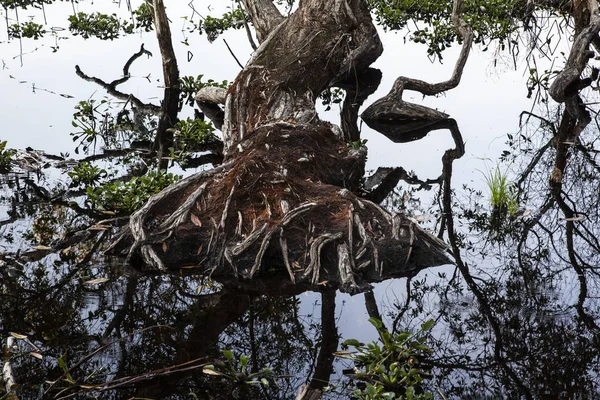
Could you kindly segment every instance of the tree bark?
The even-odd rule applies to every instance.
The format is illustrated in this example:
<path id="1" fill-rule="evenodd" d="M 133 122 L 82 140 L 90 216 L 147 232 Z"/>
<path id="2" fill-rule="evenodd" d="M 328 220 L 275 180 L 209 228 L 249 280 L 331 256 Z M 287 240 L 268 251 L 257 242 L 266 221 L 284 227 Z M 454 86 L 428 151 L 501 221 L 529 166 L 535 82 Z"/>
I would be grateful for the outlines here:
<path id="1" fill-rule="evenodd" d="M 263 42 L 271 31 L 278 25 L 283 22 L 284 18 L 274 4 L 272 0 L 242 0 L 246 11 L 248 12 L 255 28 L 258 41 Z"/>
<path id="2" fill-rule="evenodd" d="M 226 283 L 245 286 L 245 282 L 280 277 L 300 290 L 334 288 L 353 293 L 369 289 L 368 283 L 390 278 L 411 275 L 426 267 L 451 262 L 446 253 L 446 245 L 401 214 L 394 214 L 359 196 L 367 149 L 353 149 L 346 144 L 340 128 L 319 119 L 315 107 L 317 96 L 326 88 L 366 69 L 382 53 L 382 46 L 364 0 L 304 0 L 293 14 L 275 27 L 272 22 L 263 32 L 267 35 L 249 63 L 233 83 L 225 98 L 223 132 L 225 162 L 215 169 L 188 177 L 150 199 L 148 203 L 131 217 L 129 228 L 116 243 L 115 250 L 124 250 L 132 261 L 154 270 L 187 269 L 211 276 Z M 264 22 L 253 20 L 255 26 Z"/>
<path id="3" fill-rule="evenodd" d="M 161 52 L 162 60 L 164 84 L 164 95 L 159 122 L 155 139 L 154 148 L 157 152 L 158 160 L 160 169 L 166 169 L 168 165 L 168 161 L 164 157 L 170 147 L 173 147 L 173 134 L 171 128 L 176 127 L 179 104 L 179 97 L 180 93 L 179 84 L 179 72 L 175 53 L 172 44 L 170 28 L 163 0 L 153 0 L 152 3 L 154 14 L 154 22 L 156 34 Z"/>

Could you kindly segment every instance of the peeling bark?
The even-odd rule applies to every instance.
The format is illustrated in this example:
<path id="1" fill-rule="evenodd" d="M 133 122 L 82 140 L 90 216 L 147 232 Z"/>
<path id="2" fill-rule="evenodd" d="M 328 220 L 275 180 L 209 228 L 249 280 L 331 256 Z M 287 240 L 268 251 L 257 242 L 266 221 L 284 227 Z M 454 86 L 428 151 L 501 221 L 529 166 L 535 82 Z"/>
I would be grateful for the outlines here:
<path id="1" fill-rule="evenodd" d="M 270 32 L 278 25 L 283 22 L 284 18 L 274 4 L 272 0 L 242 0 L 246 11 L 249 15 L 254 25 L 258 41 L 263 42 Z"/>

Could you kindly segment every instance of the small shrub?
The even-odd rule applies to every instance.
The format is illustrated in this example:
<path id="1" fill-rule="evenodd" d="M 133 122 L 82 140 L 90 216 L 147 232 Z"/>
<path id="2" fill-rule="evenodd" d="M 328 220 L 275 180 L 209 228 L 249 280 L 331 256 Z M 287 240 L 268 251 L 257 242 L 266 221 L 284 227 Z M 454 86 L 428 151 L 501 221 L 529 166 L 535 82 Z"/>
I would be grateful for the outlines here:
<path id="1" fill-rule="evenodd" d="M 353 377 L 365 383 L 351 394 L 359 399 L 369 400 L 382 399 L 391 399 L 432 400 L 434 395 L 423 390 L 421 383 L 429 377 L 420 366 L 420 360 L 433 351 L 425 344 L 426 338 L 425 333 L 433 327 L 435 321 L 431 320 L 424 323 L 418 333 L 401 332 L 397 334 L 392 334 L 384 328 L 381 321 L 372 317 L 368 320 L 376 327 L 380 337 L 380 341 L 374 341 L 368 344 L 364 344 L 355 339 L 349 339 L 344 342 L 344 347 L 352 346 L 357 350 L 356 354 L 346 357 L 354 362 L 356 372 Z"/>
<path id="2" fill-rule="evenodd" d="M 120 214 L 130 214 L 144 205 L 150 196 L 159 192 L 171 184 L 181 179 L 181 175 L 175 175 L 171 173 L 151 171 L 146 175 L 133 178 L 125 183 L 121 181 L 106 183 L 97 187 L 87 187 L 86 194 L 89 202 L 94 209 L 98 207 L 108 210 L 114 211 Z"/>
<path id="3" fill-rule="evenodd" d="M 184 152 L 189 151 L 191 152 L 204 150 L 204 146 L 209 143 L 216 141 L 217 139 L 213 132 L 214 132 L 214 128 L 211 123 L 198 119 L 187 118 L 186 120 L 180 120 L 177 124 L 177 130 L 175 134 L 175 140 L 180 151 Z"/>
<path id="4" fill-rule="evenodd" d="M 73 188 L 76 187 L 86 187 L 98 184 L 102 178 L 106 178 L 107 174 L 106 170 L 100 168 L 88 162 L 82 162 L 73 168 L 73 170 L 68 172 L 68 176 L 71 178 L 72 182 L 69 186 Z"/>

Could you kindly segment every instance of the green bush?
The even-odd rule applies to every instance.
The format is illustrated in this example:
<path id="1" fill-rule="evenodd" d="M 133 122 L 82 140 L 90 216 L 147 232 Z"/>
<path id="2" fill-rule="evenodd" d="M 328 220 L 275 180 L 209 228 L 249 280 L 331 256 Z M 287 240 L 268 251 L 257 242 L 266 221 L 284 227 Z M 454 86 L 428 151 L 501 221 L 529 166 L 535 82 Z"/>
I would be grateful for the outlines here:
<path id="1" fill-rule="evenodd" d="M 130 214 L 144 205 L 150 196 L 159 192 L 171 184 L 181 179 L 181 175 L 175 175 L 171 173 L 151 171 L 148 174 L 140 177 L 135 177 L 125 183 L 121 181 L 106 183 L 97 187 L 87 187 L 86 194 L 89 202 L 93 208 L 102 208 L 106 210 L 110 210 L 120 214 Z"/>
<path id="2" fill-rule="evenodd" d="M 420 366 L 420 360 L 433 351 L 425 344 L 426 338 L 425 333 L 435 325 L 433 320 L 426 321 L 417 333 L 401 332 L 395 335 L 389 332 L 378 319 L 370 318 L 369 321 L 376 327 L 381 340 L 364 344 L 355 339 L 346 340 L 343 344 L 344 347 L 353 346 L 358 352 L 346 358 L 354 361 L 356 373 L 352 377 L 364 382 L 364 387 L 356 390 L 352 393 L 356 398 L 367 400 L 383 399 L 414 400 L 433 400 L 433 394 L 425 391 L 421 384 L 428 376 Z"/>
<path id="3" fill-rule="evenodd" d="M 7 141 L 0 141 L 0 173 L 5 173 L 11 171 L 11 166 L 12 158 L 16 152 L 14 149 L 6 149 Z"/>

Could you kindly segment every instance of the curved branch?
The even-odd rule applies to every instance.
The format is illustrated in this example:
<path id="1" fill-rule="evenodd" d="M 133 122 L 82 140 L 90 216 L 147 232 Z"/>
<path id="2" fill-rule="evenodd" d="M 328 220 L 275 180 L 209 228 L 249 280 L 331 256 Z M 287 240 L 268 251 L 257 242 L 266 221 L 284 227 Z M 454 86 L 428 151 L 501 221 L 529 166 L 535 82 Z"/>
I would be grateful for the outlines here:
<path id="1" fill-rule="evenodd" d="M 590 58 L 594 56 L 593 52 L 589 50 L 589 46 L 598 35 L 600 31 L 600 14 L 597 0 L 588 0 L 584 2 L 589 12 L 589 21 L 581 31 L 576 34 L 569 56 L 564 68 L 558 75 L 550 87 L 549 92 L 550 96 L 558 103 L 563 103 L 578 93 L 577 87 L 580 81 L 580 77 Z M 578 14 L 583 14 L 583 10 L 575 10 L 573 14 L 576 19 Z M 575 2 L 572 4 L 578 4 L 578 7 L 584 7 L 584 3 Z M 576 21 L 576 25 L 581 25 L 578 21 Z"/>
<path id="2" fill-rule="evenodd" d="M 430 108 L 404 102 L 402 98 L 404 90 L 413 90 L 429 96 L 436 95 L 456 87 L 460 82 L 465 65 L 468 58 L 473 40 L 473 31 L 460 16 L 463 6 L 463 0 L 455 0 L 453 4 L 452 19 L 455 28 L 463 40 L 463 45 L 452 75 L 449 80 L 436 83 L 429 83 L 421 80 L 404 77 L 397 78 L 390 92 L 384 97 L 376 102 L 366 109 L 362 116 L 368 124 L 372 121 L 387 120 L 412 120 L 416 119 L 433 121 L 447 118 L 446 114 Z"/>
<path id="3" fill-rule="evenodd" d="M 130 77 L 128 74 L 122 78 L 108 83 L 101 79 L 96 77 L 90 76 L 84 73 L 78 65 L 75 65 L 75 71 L 78 76 L 87 81 L 92 82 L 100 86 L 106 90 L 108 94 L 118 99 L 126 101 L 131 101 L 132 104 L 139 109 L 149 113 L 156 114 L 160 111 L 160 107 L 150 103 L 145 103 L 132 94 L 122 92 L 116 89 L 117 86 L 127 81 Z M 138 57 L 135 56 L 139 54 L 143 51 L 142 50 L 132 56 L 125 65 L 123 70 L 126 72 L 133 61 Z"/>

